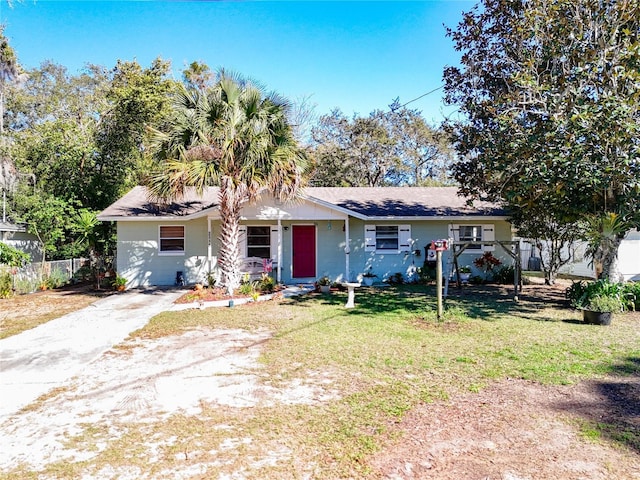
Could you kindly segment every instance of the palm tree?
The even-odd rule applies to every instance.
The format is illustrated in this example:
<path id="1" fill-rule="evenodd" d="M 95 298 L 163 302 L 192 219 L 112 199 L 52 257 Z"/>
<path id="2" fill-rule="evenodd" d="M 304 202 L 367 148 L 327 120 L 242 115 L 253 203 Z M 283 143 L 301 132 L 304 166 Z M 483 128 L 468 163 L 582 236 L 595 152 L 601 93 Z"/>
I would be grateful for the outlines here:
<path id="1" fill-rule="evenodd" d="M 254 200 L 260 192 L 266 189 L 282 201 L 290 200 L 304 185 L 308 165 L 306 156 L 295 140 L 287 116 L 289 105 L 284 99 L 273 93 L 267 95 L 262 88 L 238 76 L 221 71 L 214 86 L 204 90 L 184 87 L 176 94 L 174 106 L 174 120 L 166 132 L 154 131 L 154 144 L 161 162 L 159 171 L 151 175 L 148 184 L 152 200 L 180 199 L 187 187 L 195 187 L 200 196 L 207 186 L 219 186 L 219 205 L 221 220 L 220 252 L 218 262 L 227 291 L 231 293 L 240 283 L 239 226 L 241 206 L 244 202 Z"/>

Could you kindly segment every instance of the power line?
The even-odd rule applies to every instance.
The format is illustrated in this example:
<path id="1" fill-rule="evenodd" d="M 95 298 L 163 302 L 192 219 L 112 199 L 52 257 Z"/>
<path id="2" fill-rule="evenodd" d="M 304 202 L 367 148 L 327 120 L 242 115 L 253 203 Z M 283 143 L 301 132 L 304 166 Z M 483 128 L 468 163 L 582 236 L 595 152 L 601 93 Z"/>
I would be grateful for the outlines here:
<path id="1" fill-rule="evenodd" d="M 417 97 L 409 101 L 404 104 L 394 108 L 391 108 L 392 113 L 393 112 L 400 108 L 403 108 L 409 104 L 414 102 L 441 89 L 444 87 L 444 84 L 440 86 Z"/>

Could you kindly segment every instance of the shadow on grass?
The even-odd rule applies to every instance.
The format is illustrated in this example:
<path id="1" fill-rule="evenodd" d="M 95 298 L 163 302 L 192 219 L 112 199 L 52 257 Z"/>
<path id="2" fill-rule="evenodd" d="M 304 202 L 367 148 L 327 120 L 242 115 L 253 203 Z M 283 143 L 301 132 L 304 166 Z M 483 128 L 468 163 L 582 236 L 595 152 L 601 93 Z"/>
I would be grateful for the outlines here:
<path id="1" fill-rule="evenodd" d="M 427 287 L 423 285 L 406 285 L 395 287 L 360 287 L 355 290 L 355 309 L 344 309 L 344 315 L 350 315 L 400 314 L 410 312 L 423 312 L 427 303 L 433 303 L 427 291 Z M 343 308 L 347 301 L 347 291 L 337 291 L 330 294 L 311 294 L 298 297 L 291 300 L 294 305 L 304 306 L 319 302 L 326 305 L 333 305 Z"/>
<path id="2" fill-rule="evenodd" d="M 640 357 L 633 356 L 625 359 L 621 362 L 609 368 L 609 373 L 613 376 L 603 380 L 591 380 L 586 382 L 586 386 L 591 392 L 589 401 L 578 401 L 560 404 L 555 408 L 577 415 L 586 422 L 585 429 L 589 436 L 600 437 L 622 445 L 640 454 Z"/>
<path id="3" fill-rule="evenodd" d="M 513 286 L 488 284 L 490 285 L 468 285 L 458 288 L 454 285 L 450 285 L 447 298 L 443 299 L 445 310 L 459 310 L 469 318 L 487 321 L 494 321 L 501 317 L 507 316 L 541 322 L 563 322 L 580 324 L 564 295 L 564 289 L 537 284 L 525 285 L 522 291 L 518 293 L 518 301 L 514 301 Z M 366 315 L 389 314 L 414 314 L 421 317 L 427 312 L 435 312 L 437 305 L 435 285 L 410 284 L 410 285 L 356 288 L 355 302 L 357 307 L 352 310 L 345 310 L 345 314 L 362 314 Z M 309 294 L 291 300 L 301 307 L 318 301 L 326 305 L 344 306 L 347 299 L 347 292 L 333 292 L 329 294 Z"/>
<path id="4" fill-rule="evenodd" d="M 519 295 L 519 302 L 513 300 L 513 288 L 499 285 L 483 285 L 481 286 L 466 286 L 460 289 L 450 286 L 448 298 L 444 299 L 445 309 L 456 308 L 460 309 L 470 318 L 492 321 L 498 316 L 509 315 L 541 321 L 558 321 L 558 319 L 539 315 L 542 310 L 555 307 L 569 310 L 563 295 L 556 290 L 534 290 L 526 288 Z M 345 314 L 363 314 L 367 315 L 386 314 L 412 314 L 421 315 L 428 311 L 436 311 L 437 305 L 435 285 L 403 285 L 401 286 L 369 287 L 357 287 L 355 298 L 356 307 L 352 310 L 345 310 Z M 296 305 L 305 306 L 318 301 L 326 305 L 344 306 L 347 299 L 347 292 L 333 292 L 329 294 L 313 294 L 301 296 L 291 300 Z"/>

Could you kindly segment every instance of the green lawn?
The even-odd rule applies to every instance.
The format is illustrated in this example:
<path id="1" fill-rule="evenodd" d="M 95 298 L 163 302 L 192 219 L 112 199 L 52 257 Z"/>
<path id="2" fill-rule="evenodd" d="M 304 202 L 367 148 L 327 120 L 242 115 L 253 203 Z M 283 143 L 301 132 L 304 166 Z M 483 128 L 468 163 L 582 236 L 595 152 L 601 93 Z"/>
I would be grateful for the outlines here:
<path id="1" fill-rule="evenodd" d="M 609 328 L 581 324 L 581 314 L 566 307 L 559 297 L 539 299 L 524 296 L 518 304 L 501 288 L 464 289 L 462 296 L 455 289 L 447 301 L 444 321 L 435 321 L 434 287 L 406 286 L 380 289 L 358 289 L 355 310 L 343 309 L 347 294 L 309 295 L 279 304 L 271 302 L 244 307 L 161 314 L 135 336 L 150 338 L 176 333 L 196 327 L 258 329 L 267 328 L 275 333 L 273 339 L 264 345 L 262 360 L 271 377 L 283 382 L 306 377 L 313 371 L 328 372 L 342 393 L 341 399 L 319 406 L 280 406 L 243 416 L 242 427 L 268 442 L 285 435 L 302 457 L 322 458 L 322 477 L 333 478 L 366 473 L 365 456 L 375 451 L 393 431 L 389 427 L 417 403 L 443 399 L 465 391 L 477 392 L 491 381 L 511 377 L 553 384 L 568 384 L 586 378 L 608 374 L 633 375 L 640 374 L 640 318 L 635 314 L 619 314 Z M 640 449 L 638 431 L 627 444 Z"/>
<path id="2" fill-rule="evenodd" d="M 144 328 L 132 334 L 133 339 L 154 339 L 198 328 L 269 329 L 274 335 L 263 346 L 261 375 L 272 385 L 306 379 L 318 372 L 332 380 L 330 388 L 340 392 L 339 398 L 312 406 L 279 404 L 269 407 L 239 409 L 205 406 L 202 414 L 195 417 L 174 415 L 163 421 L 128 426 L 126 432 L 91 461 L 95 465 L 138 465 L 153 476 L 183 454 L 187 458 L 191 450 L 214 451 L 228 438 L 251 438 L 228 463 L 210 467 L 211 478 L 250 467 L 252 478 L 301 478 L 310 473 L 313 478 L 360 478 L 368 476 L 367 457 L 397 435 L 394 425 L 418 403 L 450 398 L 464 392 L 478 392 L 490 382 L 508 377 L 527 379 L 545 384 L 570 384 L 586 378 L 608 375 L 640 375 L 640 315 L 620 313 L 608 328 L 582 324 L 578 313 L 562 305 L 559 294 L 540 300 L 524 294 L 517 304 L 502 288 L 456 289 L 447 301 L 444 321 L 435 321 L 434 287 L 405 286 L 358 289 L 355 309 L 343 309 L 347 293 L 313 294 L 290 300 L 235 307 L 167 312 L 157 316 Z M 640 452 L 640 431 L 611 432 L 612 425 L 588 424 L 584 428 L 585 432 Z M 174 438 L 170 451 L 152 466 L 138 447 L 143 438 Z M 295 453 L 284 460 L 256 467 L 250 463 L 266 450 L 279 448 Z M 97 434 L 78 440 L 85 448 L 107 437 Z M 59 478 L 73 478 L 78 472 L 69 464 Z M 64 467 L 51 465 L 48 472 Z M 220 430 L 219 425 L 233 426 Z"/>

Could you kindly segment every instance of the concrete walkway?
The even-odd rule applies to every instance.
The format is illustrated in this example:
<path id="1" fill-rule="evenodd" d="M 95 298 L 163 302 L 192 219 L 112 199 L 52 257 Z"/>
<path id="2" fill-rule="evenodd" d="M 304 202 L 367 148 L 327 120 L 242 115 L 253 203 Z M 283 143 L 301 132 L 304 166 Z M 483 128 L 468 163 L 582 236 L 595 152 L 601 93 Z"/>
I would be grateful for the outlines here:
<path id="1" fill-rule="evenodd" d="M 99 300 L 87 307 L 11 337 L 0 340 L 0 419 L 13 414 L 53 388 L 61 386 L 94 359 L 126 338 L 129 333 L 144 326 L 155 315 L 171 308 L 173 301 L 183 294 L 184 290 L 153 289 L 149 290 L 133 290 Z"/>

